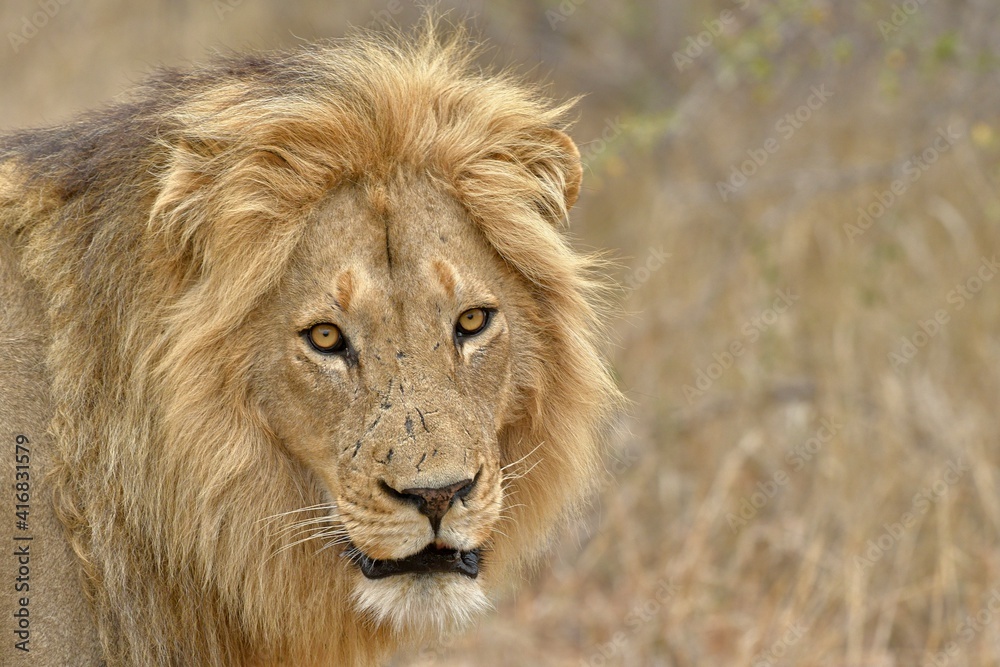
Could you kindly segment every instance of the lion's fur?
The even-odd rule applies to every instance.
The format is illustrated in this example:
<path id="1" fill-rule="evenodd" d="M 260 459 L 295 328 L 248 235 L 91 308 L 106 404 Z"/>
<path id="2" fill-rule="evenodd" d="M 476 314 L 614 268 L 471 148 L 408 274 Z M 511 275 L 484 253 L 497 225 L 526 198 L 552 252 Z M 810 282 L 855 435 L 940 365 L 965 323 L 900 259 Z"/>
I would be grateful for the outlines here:
<path id="1" fill-rule="evenodd" d="M 524 413 L 499 434 L 502 464 L 526 458 L 535 468 L 510 482 L 514 499 L 492 544 L 493 594 L 511 585 L 539 555 L 558 520 L 587 496 L 599 468 L 602 431 L 620 399 L 598 350 L 602 333 L 592 259 L 575 253 L 558 231 L 579 191 L 580 163 L 575 147 L 563 136 L 569 105 L 554 105 L 537 90 L 510 76 L 479 74 L 461 31 L 445 40 L 430 23 L 413 38 L 366 36 L 282 54 L 224 59 L 197 70 L 162 70 L 125 102 L 55 129 L 23 132 L 0 141 L 0 229 L 17 250 L 23 272 L 45 300 L 52 417 L 54 502 L 79 561 L 108 665 L 249 665 L 283 658 L 305 665 L 311 655 L 357 665 L 380 659 L 407 638 L 355 616 L 348 583 L 319 568 L 304 549 L 290 549 L 274 558 L 259 521 L 300 506 L 311 492 L 247 394 L 249 350 L 230 338 L 279 284 L 315 210 L 327 193 L 345 183 L 390 181 L 401 172 L 426 174 L 463 207 L 501 258 L 522 278 L 538 309 L 534 369 L 523 391 Z"/>

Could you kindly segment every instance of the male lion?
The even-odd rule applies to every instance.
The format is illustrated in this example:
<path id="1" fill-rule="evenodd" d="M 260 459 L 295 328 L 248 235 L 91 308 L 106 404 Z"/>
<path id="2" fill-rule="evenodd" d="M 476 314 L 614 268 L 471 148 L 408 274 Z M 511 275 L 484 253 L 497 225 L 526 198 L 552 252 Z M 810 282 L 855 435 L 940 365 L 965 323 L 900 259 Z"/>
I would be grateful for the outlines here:
<path id="1" fill-rule="evenodd" d="M 3 443 L 3 665 L 373 665 L 400 648 L 464 625 L 482 612 L 538 558 L 554 528 L 593 489 L 602 433 L 620 398 L 598 349 L 602 339 L 593 262 L 573 251 L 558 231 L 580 190 L 580 154 L 564 132 L 567 110 L 509 75 L 485 75 L 474 68 L 461 31 L 444 40 L 431 21 L 411 37 L 366 37 L 274 55 L 223 59 L 201 69 L 160 71 L 128 100 L 64 126 L 15 134 L 0 141 L 0 437 Z"/>

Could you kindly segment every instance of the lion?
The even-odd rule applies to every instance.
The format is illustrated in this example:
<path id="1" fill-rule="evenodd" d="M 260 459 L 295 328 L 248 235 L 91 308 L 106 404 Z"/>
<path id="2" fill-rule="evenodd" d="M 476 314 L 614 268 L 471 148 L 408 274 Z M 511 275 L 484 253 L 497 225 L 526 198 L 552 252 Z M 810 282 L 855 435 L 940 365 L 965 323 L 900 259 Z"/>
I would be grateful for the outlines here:
<path id="1" fill-rule="evenodd" d="M 0 140 L 0 294 L 3 303 L 0 408 L 4 489 L 15 488 L 24 521 L 15 523 L 6 492 L 3 542 L 29 551 L 4 561 L 4 665 L 377 665 L 400 649 L 467 627 L 540 562 L 555 531 L 594 494 L 610 425 L 622 402 L 604 355 L 606 283 L 599 257 L 574 251 L 562 230 L 581 189 L 581 156 L 567 133 L 573 101 L 557 103 L 516 75 L 479 70 L 463 27 L 445 31 L 431 18 L 411 34 L 383 32 L 266 55 L 222 56 L 202 68 L 160 70 L 123 101 L 59 127 L 15 133 Z"/>

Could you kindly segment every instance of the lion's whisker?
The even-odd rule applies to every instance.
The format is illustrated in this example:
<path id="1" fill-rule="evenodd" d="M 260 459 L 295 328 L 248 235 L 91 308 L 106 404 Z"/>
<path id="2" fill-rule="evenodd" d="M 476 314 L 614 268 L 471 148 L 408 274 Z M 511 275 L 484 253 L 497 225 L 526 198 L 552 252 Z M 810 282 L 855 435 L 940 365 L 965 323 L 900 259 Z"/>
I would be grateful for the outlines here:
<path id="1" fill-rule="evenodd" d="M 513 486 L 500 487 L 503 495 L 503 499 L 510 499 L 514 498 L 520 494 L 521 490 L 519 487 Z"/>
<path id="2" fill-rule="evenodd" d="M 500 467 L 501 473 L 512 467 L 522 462 L 533 454 L 541 447 L 545 444 L 543 440 L 531 450 L 519 459 Z"/>
<path id="3" fill-rule="evenodd" d="M 529 467 L 521 473 L 512 473 L 504 476 L 504 482 L 508 482 L 526 477 L 537 466 L 545 459 L 540 459 L 535 462 Z"/>
<path id="4" fill-rule="evenodd" d="M 285 525 L 275 531 L 275 534 L 281 534 L 295 529 L 318 524 L 325 524 L 337 521 L 333 517 L 327 516 L 317 517 Z"/>
<path id="5" fill-rule="evenodd" d="M 277 555 L 285 551 L 295 547 L 299 545 L 304 544 L 317 538 L 317 534 L 313 534 L 306 537 L 297 540 L 281 547 L 274 555 Z"/>
<path id="6" fill-rule="evenodd" d="M 333 530 L 332 526 L 326 526 L 320 525 L 318 526 L 306 526 L 294 531 L 288 531 L 283 535 L 275 536 L 278 537 L 284 537 L 287 539 L 294 539 L 302 535 L 309 534 L 317 535 L 318 534 L 326 534 L 326 530 Z M 341 529 L 337 529 L 329 534 L 342 534 L 347 535 L 346 530 Z"/>
<path id="7" fill-rule="evenodd" d="M 345 539 L 338 539 L 329 541 L 316 552 L 317 553 L 321 552 L 325 550 L 342 544 L 346 544 L 350 542 L 349 538 Z"/>
<path id="8" fill-rule="evenodd" d="M 257 520 L 257 522 L 272 520 L 293 514 L 299 513 L 312 510 L 327 510 L 336 512 L 337 508 L 335 503 L 323 503 L 315 505 L 278 513 Z"/>

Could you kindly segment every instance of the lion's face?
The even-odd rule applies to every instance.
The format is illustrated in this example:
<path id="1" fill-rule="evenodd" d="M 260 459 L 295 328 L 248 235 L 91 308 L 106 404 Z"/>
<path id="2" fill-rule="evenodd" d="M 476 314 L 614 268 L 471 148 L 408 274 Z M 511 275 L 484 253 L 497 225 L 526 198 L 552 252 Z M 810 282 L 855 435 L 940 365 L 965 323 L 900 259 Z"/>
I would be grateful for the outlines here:
<path id="1" fill-rule="evenodd" d="M 504 506 L 502 459 L 498 436 L 517 410 L 518 355 L 531 355 L 524 324 L 530 302 L 525 286 L 504 263 L 455 201 L 436 191 L 429 181 L 406 179 L 389 184 L 350 185 L 338 189 L 321 208 L 291 262 L 291 268 L 259 319 L 266 330 L 259 375 L 264 415 L 290 455 L 322 489 L 329 505 L 321 510 L 334 520 L 302 525 L 301 536 L 314 538 L 316 547 L 330 546 L 343 554 L 342 566 L 353 570 L 355 603 L 378 618 L 402 626 L 430 623 L 439 627 L 453 626 L 489 606 L 483 585 L 489 576 L 490 541 Z"/>

